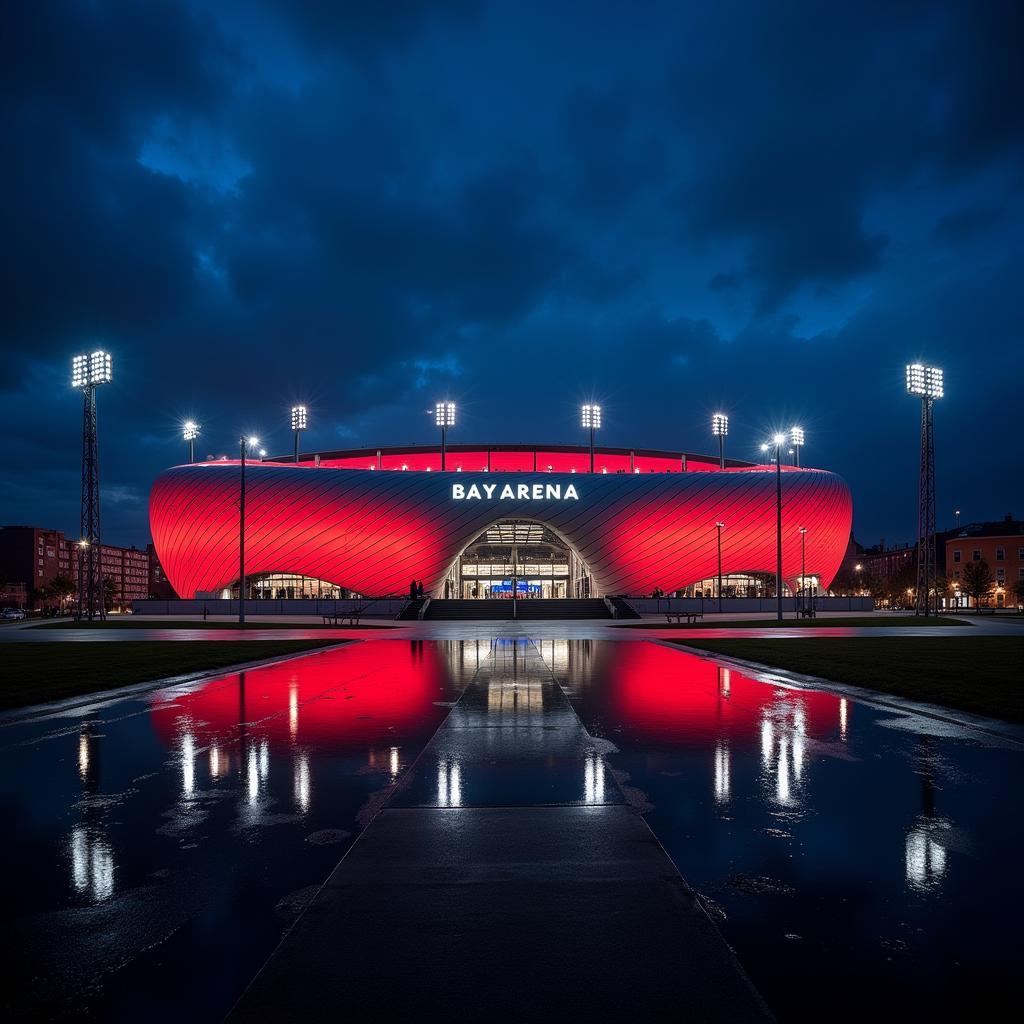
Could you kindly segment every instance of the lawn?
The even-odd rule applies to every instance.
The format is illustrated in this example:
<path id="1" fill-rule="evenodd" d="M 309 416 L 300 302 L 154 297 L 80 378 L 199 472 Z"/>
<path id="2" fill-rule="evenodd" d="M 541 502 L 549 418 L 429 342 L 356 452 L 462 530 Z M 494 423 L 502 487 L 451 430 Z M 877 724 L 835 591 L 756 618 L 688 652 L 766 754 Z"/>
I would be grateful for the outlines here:
<path id="1" fill-rule="evenodd" d="M 885 637 L 774 639 L 702 639 L 672 641 L 691 647 L 900 696 L 1024 724 L 1024 638 L 1011 636 L 920 637 Z"/>
<path id="2" fill-rule="evenodd" d="M 51 701 L 140 682 L 214 669 L 287 654 L 293 654 L 334 644 L 336 640 L 276 640 L 204 641 L 161 641 L 117 642 L 0 642 L 0 708 L 10 708 Z"/>
<path id="3" fill-rule="evenodd" d="M 120 616 L 99 620 L 69 620 L 41 622 L 30 628 L 43 629 L 235 629 L 255 630 L 278 629 L 386 629 L 394 627 L 383 623 L 365 623 L 358 626 L 325 624 L 320 621 L 303 622 L 247 621 L 244 626 L 239 626 L 236 619 L 201 620 L 183 619 L 149 619 L 145 617 Z"/>
<path id="4" fill-rule="evenodd" d="M 723 620 L 718 622 L 712 617 L 692 623 L 641 622 L 625 624 L 618 628 L 649 629 L 681 628 L 686 629 L 729 628 L 818 628 L 838 626 L 847 627 L 885 627 L 898 626 L 903 627 L 926 626 L 968 626 L 972 624 L 959 619 L 932 616 L 928 617 L 911 615 L 901 616 L 849 616 L 807 619 L 788 617 L 781 622 L 776 619 Z"/>

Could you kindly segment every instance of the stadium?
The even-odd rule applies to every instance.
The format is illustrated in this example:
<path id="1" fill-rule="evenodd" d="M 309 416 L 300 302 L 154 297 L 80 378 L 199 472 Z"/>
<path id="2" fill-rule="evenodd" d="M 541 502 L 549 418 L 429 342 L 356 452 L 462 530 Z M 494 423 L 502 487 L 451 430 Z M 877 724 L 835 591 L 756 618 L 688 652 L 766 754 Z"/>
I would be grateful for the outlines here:
<path id="1" fill-rule="evenodd" d="M 245 581 L 247 598 L 298 599 L 409 594 L 411 581 L 421 581 L 426 597 L 468 600 L 512 598 L 571 599 L 650 594 L 717 595 L 744 597 L 772 596 L 775 582 L 777 467 L 782 491 L 782 574 L 786 593 L 826 588 L 839 568 L 851 533 L 852 505 L 849 489 L 839 476 L 821 469 L 755 464 L 684 452 L 563 445 L 431 446 L 427 445 L 310 453 L 245 462 Z M 154 544 L 165 573 L 180 598 L 238 598 L 240 460 L 220 459 L 171 467 L 157 478 L 150 497 L 150 522 Z"/>

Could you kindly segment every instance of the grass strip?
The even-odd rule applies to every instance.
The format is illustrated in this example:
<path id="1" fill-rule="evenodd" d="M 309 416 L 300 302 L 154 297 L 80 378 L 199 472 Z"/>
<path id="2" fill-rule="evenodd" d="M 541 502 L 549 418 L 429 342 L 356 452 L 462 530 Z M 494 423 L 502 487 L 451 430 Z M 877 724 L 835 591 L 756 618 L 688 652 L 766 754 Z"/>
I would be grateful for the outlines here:
<path id="1" fill-rule="evenodd" d="M 753 620 L 725 620 L 720 622 L 711 617 L 691 623 L 640 622 L 624 624 L 617 628 L 648 629 L 678 628 L 682 629 L 735 628 L 791 628 L 864 627 L 969 626 L 973 624 L 960 619 L 933 616 L 929 617 L 908 615 L 904 616 L 860 616 L 807 619 L 787 618 L 780 622 L 776 619 Z"/>
<path id="2" fill-rule="evenodd" d="M 201 620 L 173 619 L 165 620 L 128 617 L 112 617 L 105 620 L 62 621 L 42 622 L 28 628 L 41 629 L 227 629 L 238 630 L 299 629 L 390 629 L 390 625 L 378 623 L 365 623 L 358 626 L 317 622 L 246 622 L 244 626 L 239 626 L 236 620 Z"/>
<path id="3" fill-rule="evenodd" d="M 670 642 L 809 675 L 1017 723 L 1024 723 L 1024 638 L 991 636 L 935 637 L 889 637 L 761 639 L 750 638 L 674 640 Z"/>
<path id="4" fill-rule="evenodd" d="M 80 643 L 58 642 L 0 642 L 0 708 L 7 709 L 52 701 L 128 685 L 289 654 L 295 654 L 337 643 L 333 640 L 265 640 L 160 642 L 158 641 L 118 642 L 92 641 Z"/>

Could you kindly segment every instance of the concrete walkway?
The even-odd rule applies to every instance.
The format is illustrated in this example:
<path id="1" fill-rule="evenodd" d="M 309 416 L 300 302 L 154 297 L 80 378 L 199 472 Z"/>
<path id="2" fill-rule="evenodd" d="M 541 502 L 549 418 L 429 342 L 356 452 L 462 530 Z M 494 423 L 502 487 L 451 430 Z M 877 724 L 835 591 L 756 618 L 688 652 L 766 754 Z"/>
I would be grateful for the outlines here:
<path id="1" fill-rule="evenodd" d="M 627 806 L 594 741 L 587 733 L 530 638 L 498 635 L 479 671 L 438 732 L 244 994 L 229 1019 L 235 1022 L 350 1019 L 548 1020 L 562 1014 L 581 1019 L 761 1021 L 771 1017 L 726 944 L 642 818 Z"/>

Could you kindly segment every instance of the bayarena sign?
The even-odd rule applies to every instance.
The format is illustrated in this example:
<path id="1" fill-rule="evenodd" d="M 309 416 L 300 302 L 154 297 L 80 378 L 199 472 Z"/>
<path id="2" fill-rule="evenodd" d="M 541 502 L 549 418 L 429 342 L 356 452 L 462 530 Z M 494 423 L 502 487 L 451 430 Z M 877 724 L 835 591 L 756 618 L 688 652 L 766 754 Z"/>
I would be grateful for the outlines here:
<path id="1" fill-rule="evenodd" d="M 580 500 L 574 484 L 566 484 L 564 490 L 562 484 L 540 483 L 529 484 L 521 483 L 504 485 L 499 488 L 499 484 L 469 484 L 456 483 L 452 485 L 451 496 L 454 501 L 474 500 L 523 501 Z"/>
<path id="2" fill-rule="evenodd" d="M 510 590 L 509 578 L 499 579 L 502 544 L 521 561 L 546 544 L 549 578 L 515 584 L 552 597 L 567 591 L 556 575 L 566 563 L 573 581 L 584 578 L 589 595 L 668 593 L 714 577 L 717 571 L 717 523 L 723 523 L 721 550 L 723 574 L 773 574 L 776 566 L 776 468 L 730 460 L 722 470 L 717 458 L 690 453 L 608 448 L 595 449 L 593 474 L 588 446 L 448 446 L 444 472 L 439 447 L 414 447 L 317 453 L 246 464 L 246 580 L 289 574 L 369 596 L 408 593 L 409 580 L 422 580 L 428 593 L 497 596 Z M 167 577 L 180 597 L 221 593 L 239 581 L 239 464 L 226 458 L 168 468 L 155 482 L 149 499 L 153 543 Z M 806 572 L 826 588 L 838 569 L 850 538 L 852 507 L 848 486 L 827 470 L 783 466 L 783 577 L 790 586 L 801 573 L 801 536 L 805 542 Z"/>

